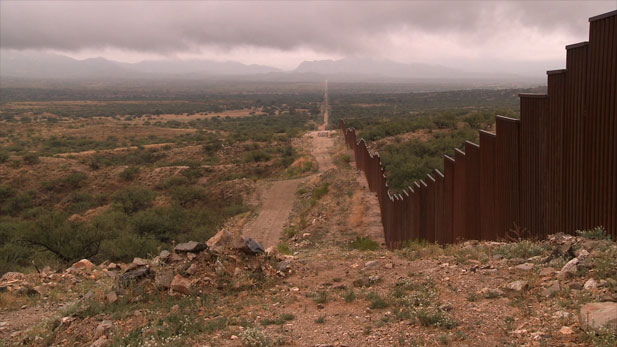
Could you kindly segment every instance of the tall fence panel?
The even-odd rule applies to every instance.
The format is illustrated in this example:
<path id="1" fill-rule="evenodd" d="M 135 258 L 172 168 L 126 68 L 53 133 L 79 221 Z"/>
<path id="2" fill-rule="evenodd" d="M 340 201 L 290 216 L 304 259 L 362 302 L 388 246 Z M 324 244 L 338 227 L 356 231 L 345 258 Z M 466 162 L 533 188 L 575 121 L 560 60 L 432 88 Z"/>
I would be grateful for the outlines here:
<path id="1" fill-rule="evenodd" d="M 481 234 L 480 218 L 481 214 L 480 193 L 480 146 L 471 142 L 465 142 L 465 154 L 466 160 L 465 171 L 466 169 L 465 178 L 465 212 L 466 210 L 465 219 L 466 239 L 481 240 Z"/>
<path id="2" fill-rule="evenodd" d="M 496 209 L 495 205 L 496 201 L 495 194 L 495 156 L 496 134 L 484 131 L 480 131 L 479 135 L 480 149 L 480 207 L 481 234 L 480 239 L 489 240 L 495 240 L 497 227 Z"/>
<path id="3" fill-rule="evenodd" d="M 545 122 L 546 152 L 546 190 L 545 194 L 546 204 L 544 213 L 546 234 L 552 234 L 564 230 L 563 224 L 564 194 L 564 174 L 562 166 L 565 164 L 564 149 L 565 145 L 564 126 L 564 113 L 565 91 L 566 70 L 555 70 L 547 72 L 548 84 L 548 115 Z"/>
<path id="4" fill-rule="evenodd" d="M 444 195 L 443 193 L 444 200 L 443 207 L 444 211 L 443 213 L 444 217 L 443 228 L 444 234 L 441 239 L 446 243 L 451 243 L 455 242 L 453 230 L 453 215 L 454 193 L 454 184 L 455 160 L 448 156 L 444 156 Z"/>
<path id="5" fill-rule="evenodd" d="M 444 176 L 439 170 L 435 170 L 434 175 L 435 180 L 434 187 L 435 210 L 434 217 L 435 242 L 442 244 L 447 242 L 444 237 L 445 236 L 444 227 L 445 222 L 444 217 Z"/>
<path id="6" fill-rule="evenodd" d="M 544 221 L 546 182 L 546 120 L 548 112 L 548 95 L 537 95 L 521 94 L 520 99 L 521 108 L 520 131 L 520 224 L 526 236 L 542 237 L 545 229 Z"/>
<path id="7" fill-rule="evenodd" d="M 496 233 L 497 238 L 506 238 L 508 231 L 516 228 L 520 226 L 519 213 L 519 126 L 519 120 L 500 116 L 496 116 L 496 122 L 495 171 L 495 185 L 496 189 L 495 193 L 497 226 Z"/>
<path id="8" fill-rule="evenodd" d="M 455 152 L 454 178 L 453 193 L 453 217 L 452 221 L 453 227 L 453 237 L 455 242 L 466 239 L 466 218 L 465 214 L 466 210 L 465 204 L 466 196 L 466 168 L 465 153 L 457 148 Z"/>

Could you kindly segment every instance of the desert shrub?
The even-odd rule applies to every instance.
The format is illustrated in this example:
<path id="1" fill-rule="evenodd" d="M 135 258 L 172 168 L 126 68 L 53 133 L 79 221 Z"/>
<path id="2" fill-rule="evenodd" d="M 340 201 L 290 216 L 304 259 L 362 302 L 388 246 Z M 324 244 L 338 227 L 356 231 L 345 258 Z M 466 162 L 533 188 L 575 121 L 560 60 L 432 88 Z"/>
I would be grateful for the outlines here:
<path id="1" fill-rule="evenodd" d="M 82 184 L 88 177 L 85 173 L 79 172 L 72 172 L 72 173 L 64 177 L 58 179 L 47 181 L 43 181 L 42 184 L 43 188 L 49 191 L 57 192 L 61 192 L 75 189 L 80 188 Z"/>
<path id="2" fill-rule="evenodd" d="M 206 198 L 206 194 L 204 189 L 198 186 L 180 185 L 179 186 L 175 186 L 170 189 L 169 193 L 174 200 L 178 202 L 182 206 L 188 206 L 196 203 Z"/>
<path id="3" fill-rule="evenodd" d="M 126 181 L 131 181 L 136 177 L 140 170 L 139 167 L 135 166 L 131 166 L 129 167 L 128 167 L 120 173 L 120 178 L 121 178 Z"/>
<path id="4" fill-rule="evenodd" d="M 494 252 L 501 255 L 505 258 L 521 258 L 525 259 L 543 254 L 544 248 L 540 245 L 533 242 L 527 240 L 523 240 L 523 241 L 511 243 L 508 243 L 499 247 Z"/>
<path id="5" fill-rule="evenodd" d="M 326 182 L 319 186 L 314 189 L 313 190 L 311 194 L 312 199 L 315 200 L 319 200 L 329 192 L 329 187 L 330 183 Z"/>
<path id="6" fill-rule="evenodd" d="M 150 190 L 144 187 L 134 186 L 125 189 L 116 193 L 112 196 L 112 200 L 116 206 L 126 213 L 130 215 L 147 208 L 151 206 L 153 201 L 156 196 L 156 192 Z"/>
<path id="7" fill-rule="evenodd" d="M 378 250 L 380 245 L 376 242 L 368 238 L 358 236 L 357 238 L 350 243 L 350 248 L 355 249 L 363 251 L 371 251 Z"/>
<path id="8" fill-rule="evenodd" d="M 222 148 L 222 142 L 218 139 L 213 139 L 208 141 L 204 144 L 202 146 L 203 151 L 208 155 L 214 155 L 218 150 Z"/>
<path id="9" fill-rule="evenodd" d="M 40 216 L 36 221 L 24 224 L 21 231 L 22 235 L 20 241 L 35 249 L 50 252 L 62 261 L 66 263 L 70 263 L 83 258 L 88 258 L 97 254 L 102 240 L 104 236 L 100 231 L 90 225 L 75 221 L 68 221 L 65 214 L 54 212 L 49 212 Z"/>
<path id="10" fill-rule="evenodd" d="M 199 178 L 204 176 L 203 168 L 199 167 L 195 167 L 199 165 L 200 164 L 198 164 L 193 167 L 191 167 L 187 169 L 182 170 L 181 174 L 185 177 L 190 181 L 192 182 L 196 182 Z"/>
<path id="11" fill-rule="evenodd" d="M 9 158 L 9 156 L 8 152 L 4 151 L 5 150 L 0 150 L 0 164 L 3 163 L 7 162 Z"/>
<path id="12" fill-rule="evenodd" d="M 592 229 L 584 230 L 577 230 L 576 233 L 581 237 L 599 240 L 610 239 L 610 234 L 608 234 L 602 226 L 598 226 L 598 227 Z"/>
<path id="13" fill-rule="evenodd" d="M 271 155 L 263 151 L 259 150 L 253 150 L 244 154 L 243 159 L 244 163 L 256 162 L 260 162 L 267 161 L 271 159 Z"/>
<path id="14" fill-rule="evenodd" d="M 39 156 L 35 153 L 30 152 L 30 153 L 25 154 L 22 158 L 24 162 L 25 163 L 29 165 L 34 165 L 40 163 L 40 161 Z"/>
<path id="15" fill-rule="evenodd" d="M 267 347 L 272 346 L 272 342 L 270 338 L 261 330 L 257 328 L 253 328 L 249 327 L 240 333 L 240 336 L 243 346 L 248 347 Z"/>
<path id="16" fill-rule="evenodd" d="M 32 191 L 16 194 L 4 200 L 4 202 L 0 201 L 0 215 L 10 215 L 14 216 L 21 213 L 32 206 L 34 198 L 37 195 L 33 192 Z"/>
<path id="17" fill-rule="evenodd" d="M 0 204 L 10 198 L 14 197 L 16 194 L 16 190 L 12 187 L 8 185 L 2 184 L 0 184 Z"/>
<path id="18" fill-rule="evenodd" d="M 188 178 L 181 176 L 172 176 L 167 179 L 156 187 L 159 189 L 167 189 L 172 187 L 186 185 L 190 185 L 191 183 L 188 179 Z"/>

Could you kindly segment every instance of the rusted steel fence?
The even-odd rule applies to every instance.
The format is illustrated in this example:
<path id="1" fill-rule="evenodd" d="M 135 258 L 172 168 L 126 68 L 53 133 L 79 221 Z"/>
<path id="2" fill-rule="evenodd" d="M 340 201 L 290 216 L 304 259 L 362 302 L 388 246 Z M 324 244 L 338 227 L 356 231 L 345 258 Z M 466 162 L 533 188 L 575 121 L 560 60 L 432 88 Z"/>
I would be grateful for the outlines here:
<path id="1" fill-rule="evenodd" d="M 354 151 L 356 167 L 365 173 L 370 190 L 378 195 L 386 243 L 389 248 L 399 248 L 405 241 L 422 239 L 443 244 L 471 239 L 492 240 L 520 237 L 542 238 L 556 232 L 572 233 L 578 230 L 601 226 L 617 240 L 617 10 L 590 19 L 590 41 L 567 46 L 566 70 L 548 71 L 548 89 L 546 95 L 520 94 L 520 120 L 496 116 L 496 134 L 480 130 L 479 145 L 467 141 L 462 149 L 456 149 L 454 158 L 444 156 L 444 173 L 436 170 L 396 195 L 388 189 L 385 172 L 378 153 L 372 153 L 363 138 L 358 141 L 354 128 L 347 128 L 344 121 L 340 123 L 347 145 Z"/>

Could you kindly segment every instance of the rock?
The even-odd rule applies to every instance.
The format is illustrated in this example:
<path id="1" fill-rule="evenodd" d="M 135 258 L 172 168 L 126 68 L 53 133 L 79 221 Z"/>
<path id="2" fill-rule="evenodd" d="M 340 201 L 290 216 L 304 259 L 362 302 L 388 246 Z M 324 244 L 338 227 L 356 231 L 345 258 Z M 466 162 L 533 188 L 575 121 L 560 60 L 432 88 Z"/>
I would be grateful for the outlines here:
<path id="1" fill-rule="evenodd" d="M 104 336 L 102 336 L 99 338 L 90 345 L 90 347 L 103 347 L 108 345 L 109 344 L 109 340 Z"/>
<path id="2" fill-rule="evenodd" d="M 159 271 L 156 275 L 155 280 L 155 284 L 157 288 L 162 289 L 169 289 L 171 285 L 171 283 L 174 277 L 174 273 L 172 269 L 167 269 L 165 270 Z"/>
<path id="3" fill-rule="evenodd" d="M 522 271 L 529 271 L 533 270 L 534 266 L 534 264 L 532 263 L 526 263 L 522 264 L 515 266 L 515 269 Z"/>
<path id="4" fill-rule="evenodd" d="M 519 292 L 521 291 L 527 287 L 527 282 L 525 281 L 519 280 L 508 283 L 506 286 L 506 288 L 513 291 Z"/>
<path id="5" fill-rule="evenodd" d="M 194 260 L 197 256 L 197 254 L 192 252 L 187 252 L 186 255 L 187 259 L 190 261 Z"/>
<path id="6" fill-rule="evenodd" d="M 118 283 L 120 287 L 127 287 L 130 283 L 135 282 L 143 278 L 150 277 L 152 273 L 149 267 L 139 267 L 138 268 L 134 268 L 127 271 L 120 276 Z"/>
<path id="7" fill-rule="evenodd" d="M 369 287 L 370 285 L 368 278 L 363 278 L 365 277 L 358 279 L 353 281 L 353 286 L 358 288 L 365 287 Z"/>
<path id="8" fill-rule="evenodd" d="M 268 247 L 265 251 L 266 255 L 271 256 L 278 256 L 279 254 L 278 248 L 274 246 L 270 246 L 272 247 Z"/>
<path id="9" fill-rule="evenodd" d="M 235 267 L 233 275 L 233 277 L 237 277 L 241 275 L 242 273 L 242 269 L 238 268 L 240 267 Z"/>
<path id="10" fill-rule="evenodd" d="M 86 259 L 83 259 L 75 263 L 71 266 L 72 269 L 79 270 L 84 270 L 88 271 L 95 267 L 95 266 L 93 263 Z"/>
<path id="11" fill-rule="evenodd" d="M 177 252 L 192 252 L 197 253 L 207 249 L 207 245 L 203 243 L 194 241 L 188 241 L 190 242 L 181 243 L 175 246 L 174 249 Z"/>
<path id="12" fill-rule="evenodd" d="M 64 325 L 70 324 L 71 322 L 75 320 L 75 318 L 70 316 L 66 316 L 61 318 L 61 324 Z"/>
<path id="13" fill-rule="evenodd" d="M 552 267 L 545 267 L 547 268 L 543 268 L 539 273 L 540 276 L 545 277 L 553 275 L 556 271 L 556 269 Z"/>
<path id="14" fill-rule="evenodd" d="M 218 276 L 223 276 L 228 273 L 225 267 L 221 261 L 217 259 L 215 263 L 215 271 Z"/>
<path id="15" fill-rule="evenodd" d="M 480 293 L 483 297 L 488 298 L 495 298 L 500 297 L 504 295 L 504 292 L 499 289 L 495 288 L 496 289 L 490 288 L 484 288 L 480 290 Z"/>
<path id="16" fill-rule="evenodd" d="M 192 283 L 189 279 L 185 278 L 178 274 L 172 279 L 170 286 L 172 290 L 181 293 L 188 295 L 191 295 L 192 289 Z"/>
<path id="17" fill-rule="evenodd" d="M 191 264 L 187 270 L 185 272 L 190 275 L 193 275 L 197 273 L 198 269 L 198 265 L 196 264 Z"/>
<path id="18" fill-rule="evenodd" d="M 245 245 L 245 241 L 239 232 L 232 232 L 225 230 L 221 230 L 208 240 L 206 244 L 210 249 L 219 250 L 228 249 L 232 249 L 236 250 L 243 249 Z"/>
<path id="19" fill-rule="evenodd" d="M 111 262 L 113 263 L 108 264 L 106 268 L 109 272 L 110 271 L 120 270 L 121 268 L 118 264 Z"/>
<path id="20" fill-rule="evenodd" d="M 105 335 L 110 331 L 113 326 L 113 322 L 109 320 L 103 320 L 97 327 L 95 331 L 95 337 L 98 338 Z"/>
<path id="21" fill-rule="evenodd" d="M 393 263 L 387 263 L 383 266 L 387 269 L 393 269 L 394 265 Z"/>
<path id="22" fill-rule="evenodd" d="M 285 273 L 289 272 L 291 269 L 293 265 L 293 263 L 289 260 L 283 260 L 285 261 L 281 261 L 277 266 L 277 271 L 279 271 Z"/>
<path id="23" fill-rule="evenodd" d="M 148 265 L 148 261 L 142 258 L 136 257 L 135 257 L 131 263 L 137 266 L 146 266 Z"/>
<path id="24" fill-rule="evenodd" d="M 592 290 L 597 288 L 598 286 L 597 282 L 592 278 L 589 278 L 585 283 L 583 287 L 586 290 Z"/>
<path id="25" fill-rule="evenodd" d="M 368 280 L 370 284 L 374 284 L 378 283 L 381 279 L 381 277 L 377 275 L 372 275 L 374 276 L 369 276 Z"/>
<path id="26" fill-rule="evenodd" d="M 159 258 L 164 261 L 166 261 L 171 255 L 171 253 L 170 252 L 166 250 L 162 250 L 159 255 Z"/>
<path id="27" fill-rule="evenodd" d="M 558 277 L 563 278 L 564 278 L 569 274 L 573 274 L 577 272 L 577 265 L 579 261 L 578 258 L 574 258 L 569 261 L 569 262 L 565 264 L 559 272 Z"/>
<path id="28" fill-rule="evenodd" d="M 579 249 L 576 253 L 576 257 L 580 259 L 587 257 L 590 253 L 587 250 L 583 249 Z"/>
<path id="29" fill-rule="evenodd" d="M 365 268 L 369 269 L 374 267 L 378 265 L 379 263 L 379 261 L 375 260 L 370 260 L 372 261 L 367 261 L 365 264 Z"/>
<path id="30" fill-rule="evenodd" d="M 560 287 L 559 282 L 555 280 L 548 283 L 549 284 L 551 284 L 546 288 L 545 288 L 541 291 L 541 295 L 545 297 L 549 297 L 560 291 L 561 288 Z"/>
<path id="31" fill-rule="evenodd" d="M 261 244 L 255 240 L 251 238 L 246 238 L 245 243 L 244 249 L 246 253 L 252 254 L 256 254 L 265 252 L 265 251 Z"/>
<path id="32" fill-rule="evenodd" d="M 574 332 L 573 331 L 570 327 L 564 326 L 563 325 L 559 331 L 559 332 L 564 335 L 570 335 Z"/>
<path id="33" fill-rule="evenodd" d="M 118 299 L 117 293 L 114 291 L 112 291 L 106 294 L 106 298 L 107 302 L 112 303 L 116 302 Z"/>
<path id="34" fill-rule="evenodd" d="M 26 278 L 24 274 L 19 272 L 5 272 L 7 273 L 3 274 L 0 280 L 4 282 L 20 281 L 24 282 Z"/>
<path id="35" fill-rule="evenodd" d="M 617 330 L 617 303 L 613 302 L 597 302 L 595 303 L 590 303 L 586 304 L 581 307 L 579 321 L 583 329 L 588 330 L 608 329 Z"/>

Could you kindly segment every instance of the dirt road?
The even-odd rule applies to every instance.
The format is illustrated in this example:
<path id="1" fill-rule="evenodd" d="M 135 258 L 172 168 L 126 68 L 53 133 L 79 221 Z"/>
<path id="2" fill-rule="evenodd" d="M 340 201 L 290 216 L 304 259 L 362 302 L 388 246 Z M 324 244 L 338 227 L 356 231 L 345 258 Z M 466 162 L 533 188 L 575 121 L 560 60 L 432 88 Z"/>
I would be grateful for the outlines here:
<path id="1" fill-rule="evenodd" d="M 285 180 L 262 183 L 258 189 L 258 193 L 261 198 L 261 209 L 256 219 L 246 225 L 243 230 L 243 235 L 254 239 L 260 242 L 264 248 L 275 246 L 279 243 L 283 230 L 283 228 L 289 217 L 295 198 L 295 194 L 300 184 L 310 178 L 310 176 L 302 178 L 290 180 Z M 328 119 L 327 112 L 327 88 L 324 97 L 324 124 L 320 126 L 320 130 L 307 133 L 305 136 L 311 138 L 311 153 L 315 158 L 318 164 L 318 174 L 334 168 L 331 156 L 328 151 L 333 145 L 333 139 L 328 136 L 330 132 L 323 130 L 326 128 Z"/>

